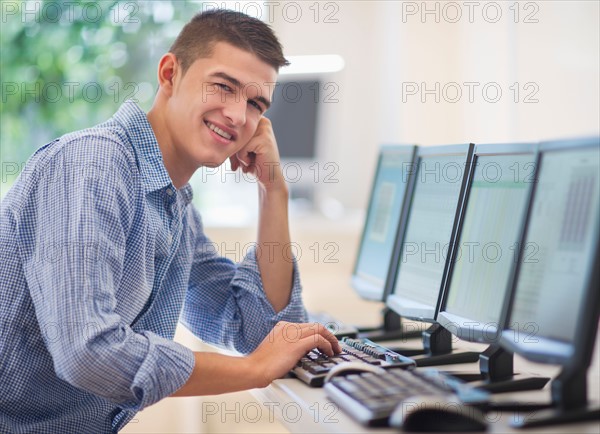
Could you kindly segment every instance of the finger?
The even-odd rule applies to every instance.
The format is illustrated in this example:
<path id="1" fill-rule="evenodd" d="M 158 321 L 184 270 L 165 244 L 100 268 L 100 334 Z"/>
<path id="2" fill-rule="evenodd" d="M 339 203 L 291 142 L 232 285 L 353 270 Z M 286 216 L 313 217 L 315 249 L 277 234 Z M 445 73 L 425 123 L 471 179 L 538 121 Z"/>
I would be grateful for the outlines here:
<path id="1" fill-rule="evenodd" d="M 288 331 L 289 327 L 295 329 L 294 334 L 299 335 L 301 339 L 309 336 L 320 335 L 332 343 L 334 347 L 341 351 L 341 346 L 339 345 L 339 341 L 336 336 L 332 333 L 323 325 L 317 322 L 309 323 L 295 323 L 280 321 L 274 326 L 283 328 L 286 333 L 291 333 L 292 331 Z"/>
<path id="2" fill-rule="evenodd" d="M 249 166 L 249 162 L 246 161 L 242 158 L 238 157 L 238 161 L 246 168 L 250 167 Z"/>
<path id="3" fill-rule="evenodd" d="M 319 323 L 301 323 L 294 326 L 298 326 L 300 330 L 302 338 L 309 336 L 321 336 L 328 340 L 332 345 L 333 350 L 337 353 L 341 353 L 341 346 L 337 337 L 326 328 L 326 327 Z"/>
<path id="4" fill-rule="evenodd" d="M 342 352 L 342 348 L 340 343 L 336 336 L 334 335 L 332 335 L 334 339 L 332 346 L 334 351 L 336 354 L 340 354 Z M 331 342 L 331 341 L 329 338 L 328 340 Z"/>
<path id="5" fill-rule="evenodd" d="M 307 352 L 315 348 L 317 348 L 323 353 L 330 357 L 335 355 L 331 342 L 324 338 L 323 336 L 317 335 L 317 339 L 311 336 L 301 339 L 301 343 L 306 352 Z"/>
<path id="6" fill-rule="evenodd" d="M 311 328 L 317 330 L 319 334 L 323 335 L 324 337 L 332 342 L 338 342 L 338 340 L 334 333 L 333 333 L 324 325 L 320 323 L 308 323 L 307 322 L 309 330 Z"/>
<path id="7" fill-rule="evenodd" d="M 333 333 L 323 326 L 321 330 L 323 330 L 321 332 L 322 336 L 332 344 L 333 351 L 337 354 L 341 353 L 342 350 L 341 345 L 338 339 Z"/>
<path id="8" fill-rule="evenodd" d="M 319 323 L 319 333 L 326 339 L 331 342 L 333 347 L 334 351 L 339 352 L 337 353 L 341 352 L 341 347 L 338 338 L 329 330 L 323 325 Z"/>
<path id="9" fill-rule="evenodd" d="M 240 155 L 240 152 L 239 152 L 235 154 L 237 161 L 243 165 L 245 167 L 249 167 L 249 162 L 245 161 Z"/>
<path id="10" fill-rule="evenodd" d="M 234 153 L 230 158 L 229 157 L 232 172 L 233 171 L 235 171 L 238 169 L 239 165 L 237 158 Z"/>

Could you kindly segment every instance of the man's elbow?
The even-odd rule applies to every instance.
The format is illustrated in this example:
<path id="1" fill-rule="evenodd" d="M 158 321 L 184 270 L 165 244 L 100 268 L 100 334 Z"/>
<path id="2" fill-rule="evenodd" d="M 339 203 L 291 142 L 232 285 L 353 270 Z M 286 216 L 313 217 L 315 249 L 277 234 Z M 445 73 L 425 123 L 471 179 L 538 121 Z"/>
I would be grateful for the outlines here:
<path id="1" fill-rule="evenodd" d="M 63 351 L 60 356 L 54 358 L 54 369 L 57 377 L 75 387 L 85 390 L 89 390 L 90 372 L 97 369 L 94 365 L 98 363 L 92 355 L 91 351 L 83 346 L 78 347 L 71 347 Z"/>
<path id="2" fill-rule="evenodd" d="M 128 374 L 124 369 L 123 363 L 119 360 L 121 356 L 112 347 L 96 346 L 94 340 L 76 343 L 68 346 L 63 346 L 59 356 L 54 358 L 54 366 L 57 377 L 75 387 L 117 402 L 131 398 L 130 379 L 126 378 Z"/>

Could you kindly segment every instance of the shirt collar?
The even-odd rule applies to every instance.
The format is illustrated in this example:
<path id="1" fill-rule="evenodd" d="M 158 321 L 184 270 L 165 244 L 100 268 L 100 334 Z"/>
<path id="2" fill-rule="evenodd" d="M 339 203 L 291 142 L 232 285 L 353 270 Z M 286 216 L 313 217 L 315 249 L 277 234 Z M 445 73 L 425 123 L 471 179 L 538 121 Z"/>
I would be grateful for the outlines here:
<path id="1" fill-rule="evenodd" d="M 181 196 L 183 200 L 186 205 L 190 203 L 192 201 L 193 195 L 193 190 L 189 183 L 186 184 L 180 188 Z"/>
<path id="2" fill-rule="evenodd" d="M 165 167 L 159 146 L 146 114 L 135 102 L 129 100 L 122 104 L 118 111 L 114 114 L 113 119 L 122 126 L 128 136 L 138 160 L 139 169 L 142 177 L 145 193 L 149 193 L 172 185 L 171 180 Z"/>

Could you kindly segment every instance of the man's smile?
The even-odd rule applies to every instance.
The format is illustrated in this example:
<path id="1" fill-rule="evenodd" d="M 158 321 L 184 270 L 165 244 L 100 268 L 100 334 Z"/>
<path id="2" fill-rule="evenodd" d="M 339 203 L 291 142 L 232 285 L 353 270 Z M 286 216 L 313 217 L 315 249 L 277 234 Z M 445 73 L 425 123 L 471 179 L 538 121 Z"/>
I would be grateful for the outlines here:
<path id="1" fill-rule="evenodd" d="M 233 132 L 228 132 L 214 124 L 214 123 L 207 121 L 205 121 L 205 123 L 211 131 L 213 131 L 216 135 L 229 141 L 235 140 L 235 136 Z"/>

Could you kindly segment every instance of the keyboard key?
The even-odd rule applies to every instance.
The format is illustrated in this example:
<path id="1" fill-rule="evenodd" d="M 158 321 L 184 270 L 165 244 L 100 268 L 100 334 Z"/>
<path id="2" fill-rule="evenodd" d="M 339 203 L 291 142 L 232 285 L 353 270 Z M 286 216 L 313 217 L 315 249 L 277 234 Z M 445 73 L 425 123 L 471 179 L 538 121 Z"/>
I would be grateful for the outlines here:
<path id="1" fill-rule="evenodd" d="M 330 368 L 323 366 L 319 365 L 315 365 L 309 369 L 310 372 L 316 375 L 329 373 L 328 372 L 330 371 Z"/>

